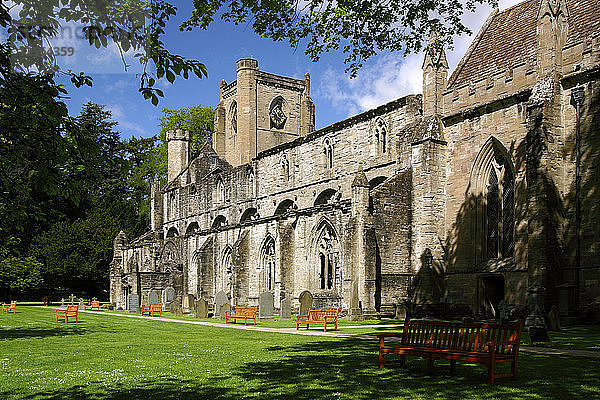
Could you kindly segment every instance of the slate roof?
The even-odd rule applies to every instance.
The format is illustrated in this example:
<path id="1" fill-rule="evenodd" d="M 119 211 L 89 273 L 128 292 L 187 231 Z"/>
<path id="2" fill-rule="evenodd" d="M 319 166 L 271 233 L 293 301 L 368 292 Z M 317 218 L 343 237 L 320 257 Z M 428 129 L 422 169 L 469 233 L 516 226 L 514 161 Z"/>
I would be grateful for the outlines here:
<path id="1" fill-rule="evenodd" d="M 494 13 L 490 16 L 474 40 L 471 46 L 451 76 L 447 88 L 460 87 L 466 85 L 475 78 L 479 80 L 524 64 L 530 69 L 535 69 L 537 45 L 536 36 L 537 14 L 541 0 L 527 0 L 503 11 Z M 569 28 L 566 46 L 570 46 L 576 44 L 600 34 L 600 0 L 566 0 L 569 13 Z"/>

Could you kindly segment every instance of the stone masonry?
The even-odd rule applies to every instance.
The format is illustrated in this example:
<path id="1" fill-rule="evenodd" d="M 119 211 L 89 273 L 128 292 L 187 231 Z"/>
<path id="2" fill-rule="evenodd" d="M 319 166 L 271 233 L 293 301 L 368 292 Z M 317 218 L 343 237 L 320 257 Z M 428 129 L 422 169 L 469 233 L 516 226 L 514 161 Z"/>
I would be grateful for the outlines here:
<path id="1" fill-rule="evenodd" d="M 137 294 L 143 304 L 156 297 L 171 308 L 189 312 L 191 295 L 214 303 L 215 294 L 224 292 L 232 305 L 258 305 L 260 294 L 271 292 L 276 310 L 286 298 L 297 311 L 301 292 L 310 291 L 315 307 L 338 308 L 352 318 L 391 316 L 400 305 L 414 314 L 473 315 L 486 318 L 524 317 L 557 305 L 563 319 L 592 312 L 600 304 L 599 229 L 600 91 L 600 4 L 595 0 L 527 0 L 509 9 L 492 14 L 449 79 L 446 57 L 433 35 L 423 63 L 423 95 L 409 95 L 315 131 L 315 108 L 310 96 L 310 77 L 293 79 L 260 71 L 257 60 L 239 59 L 233 83 L 222 81 L 212 143 L 190 161 L 190 132 L 175 130 L 168 133 L 168 184 L 152 183 L 150 232 L 130 242 L 121 232 L 115 239 L 111 278 L 111 301 L 125 309 L 128 295 Z M 582 150 L 579 200 L 585 215 L 578 224 L 575 215 L 575 137 L 579 123 Z M 578 121 L 571 93 L 583 87 L 584 98 Z M 580 239 L 580 262 L 574 252 L 577 234 Z"/>

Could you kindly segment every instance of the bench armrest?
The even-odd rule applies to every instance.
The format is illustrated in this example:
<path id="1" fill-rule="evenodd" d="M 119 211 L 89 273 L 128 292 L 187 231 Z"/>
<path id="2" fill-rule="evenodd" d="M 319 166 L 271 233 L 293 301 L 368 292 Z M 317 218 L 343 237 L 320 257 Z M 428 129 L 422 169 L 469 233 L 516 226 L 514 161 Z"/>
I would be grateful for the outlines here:
<path id="1" fill-rule="evenodd" d="M 300 321 L 301 319 L 306 320 L 308 319 L 308 315 L 297 315 L 297 321 Z"/>

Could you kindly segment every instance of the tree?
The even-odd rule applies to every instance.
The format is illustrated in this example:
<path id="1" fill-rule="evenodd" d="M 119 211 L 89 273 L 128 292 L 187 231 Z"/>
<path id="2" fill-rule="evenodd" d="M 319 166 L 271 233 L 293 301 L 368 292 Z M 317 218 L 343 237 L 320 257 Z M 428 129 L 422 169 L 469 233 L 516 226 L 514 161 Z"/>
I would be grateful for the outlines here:
<path id="1" fill-rule="evenodd" d="M 50 229 L 34 238 L 30 248 L 29 255 L 43 264 L 42 273 L 45 288 L 50 291 L 58 287 L 64 287 L 98 296 L 102 295 L 102 289 L 106 289 L 108 285 L 108 267 L 112 258 L 113 240 L 120 230 L 122 222 L 121 215 L 116 215 L 105 209 L 96 208 L 84 219 L 72 222 L 64 221 L 54 224 Z"/>
<path id="2" fill-rule="evenodd" d="M 162 108 L 162 115 L 159 119 L 160 133 L 160 137 L 163 143 L 166 141 L 166 131 L 173 129 L 186 129 L 190 131 L 192 135 L 191 147 L 192 153 L 192 158 L 198 155 L 199 150 L 207 143 L 211 141 L 213 130 L 214 132 L 214 110 L 209 107 L 205 107 L 199 106 L 186 107 L 179 109 L 172 109 Z"/>
<path id="3" fill-rule="evenodd" d="M 408 53 L 420 51 L 426 44 L 431 31 L 437 33 L 440 45 L 451 45 L 452 36 L 470 32 L 461 19 L 465 11 L 474 12 L 477 4 L 497 5 L 497 0 L 418 0 L 408 1 L 386 0 L 305 0 L 256 1 L 248 0 L 193 0 L 195 8 L 190 18 L 181 25 L 179 29 L 190 30 L 196 27 L 207 29 L 217 15 L 226 21 L 236 24 L 251 23 L 255 32 L 274 41 L 287 40 L 294 49 L 306 40 L 306 54 L 316 62 L 324 52 L 341 50 L 346 56 L 347 71 L 354 77 L 364 61 L 381 51 L 387 50 Z"/>
<path id="4" fill-rule="evenodd" d="M 6 300 L 14 299 L 12 296 L 39 289 L 43 285 L 42 272 L 42 264 L 33 257 L 11 257 L 0 260 L 0 297 Z"/>
<path id="5" fill-rule="evenodd" d="M 411 1 L 337 0 L 305 0 L 256 1 L 246 0 L 193 0 L 194 9 L 191 16 L 179 26 L 180 30 L 207 29 L 216 16 L 234 24 L 251 23 L 255 32 L 274 41 L 287 40 L 295 48 L 306 40 L 306 54 L 316 62 L 325 51 L 340 50 L 346 54 L 347 70 L 354 76 L 365 60 L 381 51 L 388 50 L 407 53 L 422 50 L 432 30 L 436 32 L 441 44 L 450 44 L 452 36 L 470 32 L 460 19 L 466 11 L 474 11 L 477 4 L 497 5 L 497 0 L 415 0 Z M 10 55 L 15 67 L 25 72 L 32 68 L 49 73 L 67 73 L 76 86 L 91 84 L 91 79 L 82 73 L 59 70 L 53 53 L 47 51 L 47 40 L 55 35 L 62 21 L 85 24 L 84 33 L 89 44 L 98 48 L 115 43 L 122 54 L 132 49 L 145 70 L 140 76 L 140 92 L 155 105 L 164 92 L 155 87 L 156 79 L 165 78 L 172 83 L 178 75 L 186 79 L 192 74 L 200 78 L 206 75 L 206 67 L 201 62 L 172 53 L 164 45 L 162 37 L 170 20 L 177 12 L 177 6 L 166 1 L 147 2 L 140 0 L 119 1 L 51 0 L 13 0 L 13 7 L 21 7 L 18 17 L 11 16 L 8 6 L 2 2 L 0 9 L 0 26 L 6 30 L 8 42 L 2 45 L 5 55 Z"/>

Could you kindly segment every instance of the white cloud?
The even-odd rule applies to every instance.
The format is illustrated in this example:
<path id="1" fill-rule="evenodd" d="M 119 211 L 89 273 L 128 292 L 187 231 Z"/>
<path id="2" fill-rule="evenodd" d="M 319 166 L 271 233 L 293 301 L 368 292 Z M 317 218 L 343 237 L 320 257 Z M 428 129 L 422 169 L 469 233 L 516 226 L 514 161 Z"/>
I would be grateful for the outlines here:
<path id="1" fill-rule="evenodd" d="M 146 130 L 141 126 L 128 120 L 124 111 L 121 105 L 117 104 L 111 104 L 106 106 L 106 109 L 110 110 L 112 115 L 112 119 L 118 122 L 118 126 L 119 130 L 123 131 L 127 131 L 128 135 L 124 135 L 128 137 L 135 133 L 146 136 L 147 134 Z"/>
<path id="2" fill-rule="evenodd" d="M 373 108 L 409 93 L 420 93 L 422 84 L 422 74 L 421 69 L 422 55 L 410 55 L 405 58 L 400 58 L 392 54 L 379 55 L 374 64 L 362 68 L 356 79 L 350 79 L 344 74 L 339 74 L 331 69 L 327 70 L 320 82 L 319 95 L 329 100 L 334 107 L 347 110 L 349 116 L 365 110 Z"/>
<path id="3" fill-rule="evenodd" d="M 329 101 L 334 108 L 341 112 L 347 112 L 349 116 L 378 106 L 392 100 L 403 96 L 422 92 L 422 67 L 423 54 L 413 54 L 403 57 L 398 54 L 385 53 L 374 57 L 371 63 L 361 69 L 356 79 L 349 79 L 346 74 L 330 69 L 321 77 L 318 90 L 318 94 Z M 454 38 L 454 50 L 446 52 L 451 73 L 464 55 L 478 31 L 492 11 L 489 6 L 479 6 L 476 12 L 464 14 L 463 22 L 470 28 L 473 34 Z M 499 0 L 499 9 L 504 9 L 521 2 L 523 0 Z"/>

